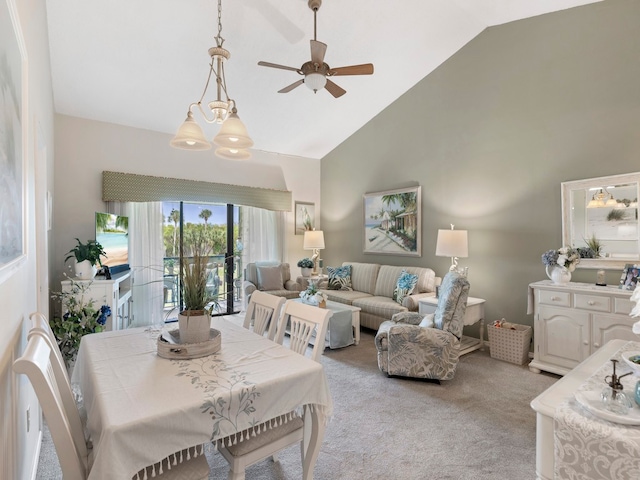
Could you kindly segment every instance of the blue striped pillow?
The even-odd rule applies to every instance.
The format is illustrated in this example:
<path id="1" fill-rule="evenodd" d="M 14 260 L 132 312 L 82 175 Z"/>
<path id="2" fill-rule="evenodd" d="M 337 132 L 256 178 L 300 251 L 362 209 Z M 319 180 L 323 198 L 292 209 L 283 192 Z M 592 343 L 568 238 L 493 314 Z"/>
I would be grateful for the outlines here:
<path id="1" fill-rule="evenodd" d="M 333 290 L 345 290 L 352 291 L 351 276 L 351 265 L 346 265 L 339 267 L 327 267 L 328 277 L 328 289 Z"/>

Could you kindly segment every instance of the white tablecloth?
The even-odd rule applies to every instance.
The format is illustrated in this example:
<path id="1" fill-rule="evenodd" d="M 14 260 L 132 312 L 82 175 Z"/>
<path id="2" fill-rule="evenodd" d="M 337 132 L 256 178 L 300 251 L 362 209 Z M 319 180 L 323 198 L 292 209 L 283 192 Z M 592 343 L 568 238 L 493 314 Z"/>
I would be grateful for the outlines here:
<path id="1" fill-rule="evenodd" d="M 586 410 L 573 397 L 556 408 L 554 420 L 555 466 L 554 476 L 556 480 L 576 479 L 621 480 L 640 479 L 640 426 L 629 426 L 610 422 L 599 418 Z M 612 364 L 609 360 L 582 385 L 577 391 L 601 391 L 606 385 L 603 378 L 612 373 Z M 620 360 L 615 373 L 624 375 L 629 369 L 622 360 L 620 354 L 627 351 L 640 351 L 640 343 L 628 342 L 612 358 Z M 633 398 L 636 382 L 640 379 L 631 375 L 621 379 L 625 392 Z"/>
<path id="2" fill-rule="evenodd" d="M 136 472 L 184 448 L 227 437 L 306 405 L 312 405 L 323 420 L 332 414 L 332 402 L 325 374 L 321 365 L 223 319 L 214 318 L 211 325 L 222 332 L 222 349 L 214 355 L 192 360 L 166 360 L 156 355 L 156 333 L 141 328 L 88 335 L 82 340 L 72 379 L 81 388 L 88 416 L 88 427 L 94 446 L 94 462 L 89 479 L 130 479 Z"/>

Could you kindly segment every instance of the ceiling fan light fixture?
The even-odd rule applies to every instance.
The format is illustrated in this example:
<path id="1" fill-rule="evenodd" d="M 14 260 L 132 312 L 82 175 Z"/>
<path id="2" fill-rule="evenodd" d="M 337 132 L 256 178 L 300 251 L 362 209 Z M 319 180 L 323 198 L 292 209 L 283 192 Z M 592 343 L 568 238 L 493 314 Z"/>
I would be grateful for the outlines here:
<path id="1" fill-rule="evenodd" d="M 246 160 L 251 158 L 251 153 L 246 149 L 240 149 L 224 147 L 220 147 L 215 150 L 216 157 L 217 156 L 224 159 L 233 160 Z"/>
<path id="2" fill-rule="evenodd" d="M 235 108 L 222 125 L 220 130 L 213 140 L 216 145 L 236 149 L 244 149 L 252 147 L 254 144 L 253 140 L 249 137 L 246 127 L 240 119 Z"/>
<path id="3" fill-rule="evenodd" d="M 314 91 L 314 93 L 324 88 L 327 80 L 325 75 L 320 73 L 314 72 L 306 75 L 304 81 L 305 85 L 310 89 Z"/>
<path id="4" fill-rule="evenodd" d="M 202 150 L 207 150 L 211 148 L 211 144 L 207 141 L 201 128 L 195 120 L 191 111 L 189 111 L 185 120 L 170 143 L 172 147 L 195 151 Z"/>

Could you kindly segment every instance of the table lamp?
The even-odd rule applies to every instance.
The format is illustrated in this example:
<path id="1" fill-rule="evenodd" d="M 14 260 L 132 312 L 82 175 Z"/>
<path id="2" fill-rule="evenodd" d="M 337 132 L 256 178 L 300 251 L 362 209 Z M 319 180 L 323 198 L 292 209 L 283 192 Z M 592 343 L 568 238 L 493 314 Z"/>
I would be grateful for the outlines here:
<path id="1" fill-rule="evenodd" d="M 325 248 L 325 244 L 324 240 L 323 231 L 319 230 L 308 230 L 304 232 L 303 248 L 306 250 L 313 250 L 313 255 L 311 259 L 314 263 L 314 266 L 312 271 L 312 275 L 318 275 L 319 250 Z"/>
<path id="2" fill-rule="evenodd" d="M 466 230 L 454 230 L 454 225 L 451 224 L 451 230 L 439 229 L 438 232 L 436 250 L 435 256 L 440 256 L 451 257 L 451 264 L 450 271 L 458 271 L 458 257 L 464 258 L 468 257 L 468 238 Z"/>

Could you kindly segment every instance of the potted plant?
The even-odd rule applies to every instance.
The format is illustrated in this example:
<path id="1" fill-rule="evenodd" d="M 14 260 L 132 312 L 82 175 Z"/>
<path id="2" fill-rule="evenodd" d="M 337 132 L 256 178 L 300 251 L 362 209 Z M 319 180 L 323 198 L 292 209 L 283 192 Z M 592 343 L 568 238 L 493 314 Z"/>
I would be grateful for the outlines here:
<path id="1" fill-rule="evenodd" d="M 75 273 L 77 278 L 83 280 L 92 280 L 95 276 L 97 272 L 96 264 L 102 267 L 101 256 L 107 256 L 101 244 L 94 240 L 88 240 L 84 244 L 76 237 L 77 245 L 68 252 L 65 262 L 71 258 L 75 258 Z"/>
<path id="2" fill-rule="evenodd" d="M 59 299 L 66 310 L 62 317 L 53 316 L 50 324 L 68 369 L 75 363 L 81 338 L 87 334 L 101 332 L 107 321 L 107 317 L 111 316 L 111 308 L 105 304 L 98 308 L 94 304 L 89 292 L 91 282 L 77 282 L 70 278 L 71 287 L 68 291 L 52 293 L 53 298 Z"/>
<path id="3" fill-rule="evenodd" d="M 314 265 L 313 261 L 309 258 L 303 258 L 297 262 L 297 266 L 301 268 L 302 276 L 306 278 L 310 277 L 311 275 L 312 269 Z"/>
<path id="4" fill-rule="evenodd" d="M 181 343 L 199 343 L 209 340 L 210 334 L 210 311 L 207 307 L 214 299 L 207 290 L 207 284 L 208 270 L 207 266 L 209 258 L 202 246 L 197 246 L 194 250 L 191 260 L 187 261 L 181 254 L 182 276 L 181 286 L 184 309 L 178 314 L 180 339 Z"/>
<path id="5" fill-rule="evenodd" d="M 319 291 L 316 282 L 311 282 L 306 290 L 301 292 L 299 295 L 303 303 L 320 307 L 321 308 L 326 308 L 327 295 Z"/>

